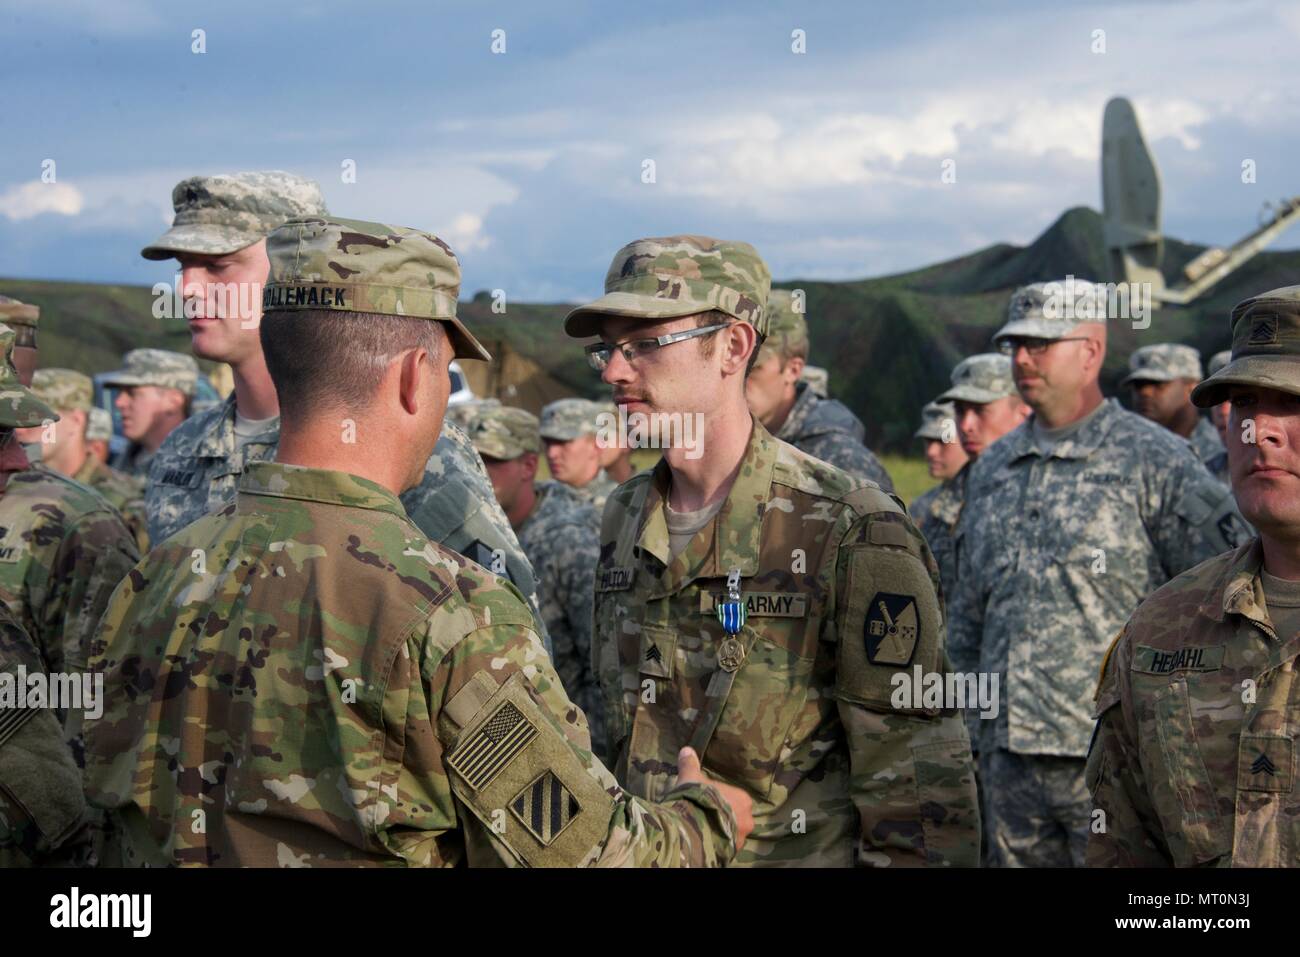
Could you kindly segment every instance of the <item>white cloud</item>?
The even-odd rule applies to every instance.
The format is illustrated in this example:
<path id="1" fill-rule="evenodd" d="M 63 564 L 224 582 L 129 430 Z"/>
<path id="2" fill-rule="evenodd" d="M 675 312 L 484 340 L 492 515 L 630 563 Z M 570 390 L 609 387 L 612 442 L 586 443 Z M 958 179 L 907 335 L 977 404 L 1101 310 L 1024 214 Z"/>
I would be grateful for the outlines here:
<path id="1" fill-rule="evenodd" d="M 44 214 L 53 214 L 65 216 L 76 216 L 81 212 L 84 204 L 84 198 L 79 188 L 67 183 L 46 183 L 35 180 L 10 188 L 0 195 L 0 214 L 14 221 L 29 219 Z"/>

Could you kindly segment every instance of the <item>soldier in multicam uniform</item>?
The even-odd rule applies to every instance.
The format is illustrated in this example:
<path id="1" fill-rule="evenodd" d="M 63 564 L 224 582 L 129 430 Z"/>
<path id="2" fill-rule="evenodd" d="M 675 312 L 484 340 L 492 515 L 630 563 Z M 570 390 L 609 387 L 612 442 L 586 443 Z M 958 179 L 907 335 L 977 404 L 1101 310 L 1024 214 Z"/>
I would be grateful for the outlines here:
<path id="1" fill-rule="evenodd" d="M 952 533 L 960 516 L 962 496 L 954 481 L 969 460 L 957 437 L 954 406 L 950 403 L 930 402 L 922 410 L 923 421 L 915 436 L 924 440 L 929 475 L 941 483 L 919 496 L 910 506 L 909 513 L 929 545 L 938 565 L 944 594 L 951 590 L 955 568 Z"/>
<path id="2" fill-rule="evenodd" d="M 1298 802 L 1295 737 L 1300 708 L 1296 679 L 1300 640 L 1300 327 L 1300 285 L 1269 291 L 1239 304 L 1232 310 L 1232 360 L 1195 388 L 1191 398 L 1202 409 L 1227 400 L 1232 404 L 1228 444 L 1233 492 L 1244 516 L 1260 531 L 1251 541 L 1178 576 L 1144 601 L 1122 629 L 1105 660 L 1096 696 L 1097 725 L 1086 770 L 1098 821 L 1088 841 L 1089 866 L 1195 866 L 1250 867 L 1296 866 Z"/>
<path id="3" fill-rule="evenodd" d="M 565 398 L 550 403 L 541 410 L 540 432 L 549 469 L 553 478 L 573 488 L 586 501 L 592 504 L 598 514 L 602 513 L 608 497 L 618 484 L 601 469 L 602 446 L 598 439 L 600 417 L 610 411 L 607 404 L 579 398 Z"/>
<path id="4" fill-rule="evenodd" d="M 570 699 L 582 709 L 587 719 L 594 752 L 604 760 L 603 700 L 593 670 L 591 648 L 595 571 L 599 555 L 600 515 L 579 492 L 559 481 L 535 482 L 540 443 L 538 419 L 526 410 L 498 405 L 480 411 L 472 424 L 471 437 L 484 462 L 499 500 L 537 576 L 541 611 L 552 640 L 552 660 Z"/>
<path id="5" fill-rule="evenodd" d="M 19 301 L 8 296 L 0 295 L 0 322 L 9 326 L 15 335 L 12 356 L 12 360 L 22 385 L 30 387 L 38 359 L 38 352 L 36 332 L 40 314 L 39 307 Z"/>
<path id="6" fill-rule="evenodd" d="M 199 372 L 194 357 L 166 350 L 143 348 L 129 351 L 124 358 L 124 367 L 104 377 L 103 386 L 118 389 L 114 402 L 121 417 L 123 432 L 130 444 L 111 463 L 118 471 L 143 479 L 148 475 L 151 463 L 159 448 L 174 429 L 188 418 Z"/>
<path id="7" fill-rule="evenodd" d="M 994 340 L 1012 358 L 1015 383 L 1034 415 L 983 452 L 969 470 L 966 501 L 957 532 L 958 580 L 949 604 L 952 654 L 957 670 L 978 661 L 978 672 L 997 674 L 1003 698 L 996 719 L 980 721 L 978 752 L 994 861 L 1009 866 L 1082 865 L 1092 805 L 1084 784 L 1083 767 L 1091 725 L 1089 697 L 1097 667 L 1111 635 L 1145 596 L 1176 574 L 1238 542 L 1245 529 L 1228 493 L 1209 476 L 1185 440 L 1103 398 L 1097 383 L 1106 345 L 1104 288 L 1079 281 L 1028 285 L 1012 295 L 1008 320 Z"/>
<path id="8" fill-rule="evenodd" d="M 1162 343 L 1142 347 L 1134 351 L 1129 359 L 1129 373 L 1120 385 L 1131 387 L 1134 411 L 1188 440 L 1201 461 L 1207 463 L 1224 451 L 1224 444 L 1217 429 L 1197 408 L 1190 399 L 1191 392 L 1203 378 L 1200 357 L 1193 347 L 1175 343 Z"/>
<path id="9" fill-rule="evenodd" d="M 242 865 L 694 865 L 727 863 L 747 825 L 744 795 L 695 773 L 656 807 L 624 793 L 592 754 L 582 713 L 568 700 L 517 590 L 468 560 L 428 540 L 406 515 L 397 493 L 422 481 L 447 405 L 450 359 L 487 355 L 455 315 L 460 267 L 447 245 L 433 235 L 381 224 L 308 217 L 285 223 L 268 238 L 269 274 L 260 336 L 283 418 L 275 461 L 252 462 L 240 476 L 237 500 L 160 544 L 117 592 L 96 637 L 96 667 L 106 675 L 107 711 L 90 727 L 91 800 L 121 816 L 127 863 Z M 339 435 L 341 416 L 356 423 L 352 442 Z"/>
<path id="10" fill-rule="evenodd" d="M 88 412 L 85 438 L 89 455 L 101 464 L 107 466 L 109 458 L 109 445 L 113 434 L 112 417 L 109 411 L 94 405 Z"/>
<path id="11" fill-rule="evenodd" d="M 703 456 L 684 443 L 667 449 L 654 470 L 640 473 L 613 493 L 604 513 L 596 601 L 596 657 L 617 776 L 632 792 L 652 799 L 666 794 L 678 775 L 677 750 L 690 743 L 712 773 L 744 786 L 755 799 L 755 830 L 737 865 L 974 865 L 978 859 L 978 824 L 968 736 L 958 713 L 894 707 L 891 679 L 906 666 L 944 673 L 944 639 L 932 556 L 896 498 L 775 438 L 751 415 L 744 398 L 744 377 L 767 329 L 768 269 L 752 246 L 693 235 L 633 241 L 616 254 L 605 279 L 605 296 L 568 314 L 564 330 L 574 338 L 601 336 L 588 355 L 629 415 L 704 415 Z"/>
<path id="12" fill-rule="evenodd" d="M 1230 479 L 1226 448 L 1228 441 L 1227 429 L 1231 403 L 1225 400 L 1210 406 L 1210 419 L 1219 436 L 1223 449 L 1203 462 L 1212 475 L 1226 486 L 1230 486 Z M 1225 350 L 1214 354 L 1207 365 L 1207 373 L 1211 377 L 1227 365 L 1231 356 L 1230 350 Z"/>
<path id="13" fill-rule="evenodd" d="M 0 868 L 56 863 L 93 863 L 93 843 L 88 829 L 81 774 L 54 709 L 18 701 L 17 686 L 33 675 L 47 672 L 38 648 L 5 606 L 0 602 Z M 20 385 L 13 373 L 0 377 L 0 428 L 8 430 L 41 423 L 55 414 Z"/>
<path id="14" fill-rule="evenodd" d="M 105 465 L 91 453 L 87 441 L 88 420 L 92 407 L 93 383 L 89 377 L 74 370 L 57 368 L 42 368 L 35 371 L 31 388 L 36 397 L 56 412 L 59 420 L 44 423 L 40 426 L 17 430 L 17 438 L 25 445 L 35 445 L 41 448 L 40 465 L 91 487 L 106 499 L 120 514 L 135 540 L 141 555 L 148 551 L 148 542 L 143 497 L 143 482 Z"/>
<path id="15" fill-rule="evenodd" d="M 829 399 L 801 378 L 809 351 L 807 326 L 803 314 L 795 310 L 791 293 L 786 290 L 772 290 L 768 305 L 771 327 L 746 382 L 746 395 L 750 410 L 769 432 L 779 439 L 854 476 L 872 481 L 888 492 L 894 491 L 892 482 L 882 463 L 864 444 L 865 426 L 851 411 L 837 400 Z"/>
<path id="16" fill-rule="evenodd" d="M 152 261 L 176 257 L 181 263 L 193 350 L 197 356 L 230 364 L 235 389 L 219 408 L 191 417 L 168 437 L 151 468 L 146 493 L 150 540 L 157 543 L 208 512 L 219 509 L 234 497 L 239 477 L 248 463 L 272 458 L 279 433 L 278 398 L 267 371 L 256 328 L 261 314 L 261 286 L 267 271 L 265 236 L 279 224 L 293 216 L 325 214 L 324 202 L 315 182 L 274 170 L 182 180 L 173 190 L 174 226 L 141 254 Z M 424 481 L 402 495 L 405 511 L 429 537 L 512 579 L 537 610 L 533 572 L 497 502 L 480 460 L 463 431 L 448 424 L 428 462 Z M 547 641 L 539 615 L 537 628 Z"/>

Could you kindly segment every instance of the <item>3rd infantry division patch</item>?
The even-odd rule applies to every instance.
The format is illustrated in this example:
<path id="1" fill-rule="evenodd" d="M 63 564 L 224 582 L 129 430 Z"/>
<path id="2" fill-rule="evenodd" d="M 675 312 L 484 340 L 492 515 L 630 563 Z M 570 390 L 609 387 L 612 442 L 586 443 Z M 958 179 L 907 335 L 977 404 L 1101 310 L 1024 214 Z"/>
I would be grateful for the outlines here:
<path id="1" fill-rule="evenodd" d="M 581 812 L 581 807 L 575 797 L 551 771 L 547 770 L 515 796 L 510 805 L 511 812 L 542 845 L 549 846 L 558 836 Z"/>
<path id="2" fill-rule="evenodd" d="M 919 638 L 918 613 L 914 596 L 879 592 L 871 600 L 864 626 L 864 635 L 867 657 L 871 664 L 905 666 L 910 662 Z"/>

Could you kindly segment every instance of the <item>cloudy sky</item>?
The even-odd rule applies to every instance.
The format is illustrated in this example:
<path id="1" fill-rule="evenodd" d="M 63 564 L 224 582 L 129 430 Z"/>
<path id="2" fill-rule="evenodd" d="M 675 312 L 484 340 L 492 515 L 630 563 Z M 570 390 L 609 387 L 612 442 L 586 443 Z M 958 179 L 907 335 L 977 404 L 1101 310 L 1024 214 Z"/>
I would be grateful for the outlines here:
<path id="1" fill-rule="evenodd" d="M 296 2 L 165 2 L 0 0 L 0 276 L 147 284 L 170 279 L 171 264 L 145 262 L 137 252 L 170 222 L 170 189 L 185 175 L 282 168 L 318 179 L 333 213 L 430 229 L 447 238 L 463 260 L 465 292 L 501 287 L 514 299 L 555 301 L 596 295 L 613 250 L 635 237 L 693 231 L 752 241 L 780 279 L 870 277 L 920 266 L 998 241 L 1028 242 L 1069 205 L 1100 206 L 1098 156 L 1103 103 L 1117 93 L 1133 98 L 1163 174 L 1165 232 L 1206 244 L 1230 242 L 1253 226 L 1264 201 L 1299 193 L 1300 87 L 1290 66 L 1300 42 L 1300 5 L 1288 3 L 1104 3 L 984 2 L 652 3 Z M 1256 160 L 1257 183 L 1241 183 L 1242 160 Z M 795 30 L 804 32 L 806 53 L 792 52 Z M 504 53 L 492 52 L 495 30 L 504 31 Z M 348 160 L 355 164 L 356 183 L 342 181 Z M 192 52 L 200 29 L 207 52 Z M 949 160 L 957 182 L 942 181 Z M 55 182 L 41 182 L 51 160 Z"/>

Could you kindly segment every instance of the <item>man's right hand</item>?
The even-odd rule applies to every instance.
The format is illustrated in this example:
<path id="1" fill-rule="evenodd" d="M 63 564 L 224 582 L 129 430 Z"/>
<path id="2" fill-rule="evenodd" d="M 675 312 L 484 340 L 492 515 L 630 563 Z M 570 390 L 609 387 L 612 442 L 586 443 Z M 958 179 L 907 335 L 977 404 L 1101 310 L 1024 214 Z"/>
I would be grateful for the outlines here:
<path id="1" fill-rule="evenodd" d="M 722 782 L 709 776 L 702 771 L 699 757 L 691 747 L 684 747 L 678 753 L 678 783 L 701 784 L 713 787 L 732 809 L 736 822 L 736 845 L 738 851 L 742 848 L 754 825 L 752 813 L 752 799 L 744 790 Z"/>

